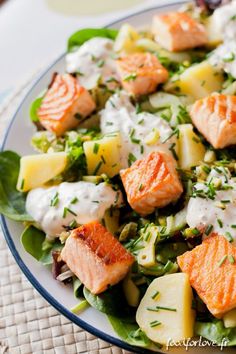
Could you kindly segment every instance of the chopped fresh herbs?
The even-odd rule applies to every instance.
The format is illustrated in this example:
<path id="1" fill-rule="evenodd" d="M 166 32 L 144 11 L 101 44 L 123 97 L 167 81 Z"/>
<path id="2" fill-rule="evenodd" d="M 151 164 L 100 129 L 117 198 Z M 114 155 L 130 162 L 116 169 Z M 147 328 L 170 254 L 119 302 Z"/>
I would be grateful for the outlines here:
<path id="1" fill-rule="evenodd" d="M 230 243 L 233 242 L 234 239 L 233 238 L 231 233 L 227 231 L 226 233 L 225 231 L 225 237 Z"/>
<path id="2" fill-rule="evenodd" d="M 94 143 L 93 149 L 93 153 L 96 154 L 97 154 L 99 150 L 100 144 L 96 143 Z"/>
<path id="3" fill-rule="evenodd" d="M 205 230 L 205 233 L 207 236 L 211 233 L 213 229 L 213 225 L 211 223 L 210 226 L 209 224 Z"/>
<path id="4" fill-rule="evenodd" d="M 97 62 L 97 66 L 100 68 L 104 66 L 105 62 L 103 59 L 101 59 Z"/>
<path id="5" fill-rule="evenodd" d="M 104 165 L 105 163 L 106 165 L 106 163 L 105 159 L 103 155 L 101 155 L 101 159 Z"/>
<path id="6" fill-rule="evenodd" d="M 134 81 L 137 77 L 137 73 L 132 73 L 128 75 L 123 78 L 123 81 Z"/>
<path id="7" fill-rule="evenodd" d="M 155 300 L 160 293 L 158 292 L 160 291 L 156 291 L 152 296 L 152 300 L 153 298 Z"/>
<path id="8" fill-rule="evenodd" d="M 156 320 L 157 321 L 154 321 L 150 322 L 150 327 L 155 327 L 161 325 L 161 322 Z"/>
<path id="9" fill-rule="evenodd" d="M 93 171 L 93 175 L 96 175 L 101 167 L 103 162 L 101 161 L 99 161 L 99 162 L 95 168 L 94 173 Z"/>
<path id="10" fill-rule="evenodd" d="M 78 198 L 76 197 L 75 197 L 71 200 L 70 204 L 74 204 L 78 202 Z"/>
<path id="11" fill-rule="evenodd" d="M 161 310 L 163 310 L 175 312 L 178 310 L 174 308 L 172 308 L 161 306 L 156 306 L 156 309 Z"/>
<path id="12" fill-rule="evenodd" d="M 220 228 L 224 227 L 223 226 L 223 223 L 221 219 L 217 219 L 217 222 Z"/>
<path id="13" fill-rule="evenodd" d="M 235 263 L 235 259 L 233 255 L 229 255 L 228 257 L 230 264 L 234 264 Z"/>
<path id="14" fill-rule="evenodd" d="M 64 207 L 63 212 L 63 217 L 64 219 L 67 215 L 67 213 L 69 213 L 75 216 L 77 216 L 77 215 L 74 211 L 67 207 Z"/>
<path id="15" fill-rule="evenodd" d="M 128 162 L 129 168 L 132 164 L 133 163 L 137 160 L 135 156 L 131 153 L 129 153 L 128 158 Z"/>
<path id="16" fill-rule="evenodd" d="M 218 266 L 221 267 L 226 260 L 227 259 L 227 255 L 224 255 L 220 261 L 218 262 Z"/>
<path id="17" fill-rule="evenodd" d="M 224 57 L 223 60 L 225 62 L 231 62 L 235 60 L 235 54 L 231 52 L 229 55 Z"/>
<path id="18" fill-rule="evenodd" d="M 57 191 L 56 193 L 53 198 L 52 198 L 50 202 L 50 206 L 54 207 L 58 205 L 59 201 L 59 195 Z"/>

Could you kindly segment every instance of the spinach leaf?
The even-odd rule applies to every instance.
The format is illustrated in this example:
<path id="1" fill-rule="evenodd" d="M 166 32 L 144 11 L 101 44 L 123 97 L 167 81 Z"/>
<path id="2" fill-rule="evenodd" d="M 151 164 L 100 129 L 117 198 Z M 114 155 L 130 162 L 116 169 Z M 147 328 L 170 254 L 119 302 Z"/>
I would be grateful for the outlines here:
<path id="1" fill-rule="evenodd" d="M 88 40 L 94 37 L 102 37 L 109 38 L 114 40 L 115 39 L 118 32 L 118 31 L 114 29 L 98 28 L 88 28 L 80 30 L 79 30 L 69 37 L 67 47 L 67 51 L 70 52 L 75 50 L 84 43 Z"/>
<path id="2" fill-rule="evenodd" d="M 45 237 L 45 233 L 34 227 L 35 226 L 29 225 L 31 226 L 26 227 L 21 236 L 21 242 L 25 250 L 35 258 L 38 260 L 40 260 L 43 251 L 42 250 L 42 245 L 44 241 Z"/>
<path id="3" fill-rule="evenodd" d="M 76 277 L 74 275 L 73 280 L 73 287 L 74 295 L 76 298 L 80 298 L 83 297 L 83 285 L 81 281 Z"/>
<path id="4" fill-rule="evenodd" d="M 236 345 L 236 328 L 225 328 L 222 320 L 212 320 L 212 322 L 196 322 L 195 327 L 195 334 L 196 334 L 216 343 L 219 345 L 223 345 L 232 346 Z M 222 342 L 225 340 L 227 342 Z"/>
<path id="5" fill-rule="evenodd" d="M 34 221 L 27 213 L 25 209 L 25 194 L 16 190 L 16 186 L 19 172 L 20 164 L 20 157 L 17 153 L 9 151 L 0 152 L 0 213 L 15 221 Z"/>
<path id="6" fill-rule="evenodd" d="M 39 97 L 35 99 L 32 103 L 30 107 L 30 117 L 32 122 L 38 122 L 39 120 L 37 113 L 37 111 L 40 107 L 43 99 L 43 97 Z"/>
<path id="7" fill-rule="evenodd" d="M 121 318 L 129 322 L 134 320 L 134 316 L 135 310 L 129 307 L 124 296 L 122 286 L 119 284 L 109 288 L 109 289 L 102 293 L 98 295 L 92 294 L 89 290 L 84 287 L 83 293 L 85 298 L 91 306 L 95 308 L 99 311 L 107 314 Z"/>
<path id="8" fill-rule="evenodd" d="M 60 239 L 56 239 L 55 241 L 49 244 L 47 241 L 48 246 L 46 249 L 43 244 L 42 247 L 42 252 L 41 256 L 39 260 L 43 265 L 47 266 L 53 264 L 52 251 L 60 251 L 63 247 L 63 246 L 59 240 Z"/>
<path id="9" fill-rule="evenodd" d="M 119 318 L 109 315 L 108 314 L 108 319 L 112 326 L 115 332 L 117 333 L 119 337 L 129 344 L 132 345 L 148 348 L 146 347 L 150 347 L 151 343 L 151 342 L 142 330 L 138 327 L 137 323 L 128 323 Z"/>

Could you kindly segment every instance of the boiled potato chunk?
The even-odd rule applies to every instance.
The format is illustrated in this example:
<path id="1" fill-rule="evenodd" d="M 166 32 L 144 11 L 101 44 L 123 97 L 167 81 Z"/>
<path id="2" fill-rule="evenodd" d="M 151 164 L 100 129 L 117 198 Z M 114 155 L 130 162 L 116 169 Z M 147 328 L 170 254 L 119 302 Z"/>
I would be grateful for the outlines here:
<path id="1" fill-rule="evenodd" d="M 225 326 L 227 328 L 236 327 L 236 309 L 234 309 L 230 311 L 223 316 L 224 327 Z"/>
<path id="2" fill-rule="evenodd" d="M 124 24 L 120 29 L 116 38 L 114 45 L 114 50 L 117 52 L 122 52 L 131 53 L 137 51 L 136 49 L 135 42 L 138 40 L 139 36 L 139 35 L 136 31 L 132 26 L 128 24 Z"/>
<path id="3" fill-rule="evenodd" d="M 192 124 L 181 124 L 183 125 L 179 125 L 179 137 L 178 141 L 179 155 L 178 153 L 179 161 L 179 165 L 181 169 L 187 170 L 191 169 L 191 167 L 198 165 L 200 161 L 203 161 L 206 151 L 205 147 L 204 146 L 201 142 L 198 136 L 194 133 Z"/>
<path id="4" fill-rule="evenodd" d="M 20 170 L 18 178 L 17 187 L 18 191 L 26 192 L 30 190 L 41 186 L 64 171 L 67 165 L 68 160 L 67 153 L 63 152 L 54 152 L 56 153 L 51 153 L 35 155 L 31 155 L 22 157 L 20 161 Z"/>
<path id="5" fill-rule="evenodd" d="M 120 162 L 121 158 L 121 151 L 120 153 L 121 145 L 120 136 L 117 132 L 117 134 L 113 134 L 109 136 L 104 136 L 102 139 L 89 141 L 85 142 L 83 146 L 86 157 L 87 162 L 88 174 L 95 175 L 100 175 L 104 173 L 111 177 L 112 177 L 118 174 L 121 168 Z"/>
<path id="6" fill-rule="evenodd" d="M 184 94 L 192 96 L 196 100 L 207 96 L 213 92 L 220 90 L 224 81 L 223 74 L 218 71 L 206 61 L 205 61 L 198 64 L 196 64 L 188 68 L 173 81 L 168 83 L 165 87 L 166 91 L 178 90 L 178 92 Z"/>
<path id="7" fill-rule="evenodd" d="M 192 303 L 193 297 L 188 275 L 184 273 L 176 273 L 163 276 L 156 279 L 150 284 L 144 296 L 141 301 L 136 314 L 136 319 L 138 324 L 147 337 L 156 342 L 163 344 L 167 344 L 170 339 L 176 342 L 192 337 L 194 333 L 194 321 L 195 317 L 192 308 Z"/>

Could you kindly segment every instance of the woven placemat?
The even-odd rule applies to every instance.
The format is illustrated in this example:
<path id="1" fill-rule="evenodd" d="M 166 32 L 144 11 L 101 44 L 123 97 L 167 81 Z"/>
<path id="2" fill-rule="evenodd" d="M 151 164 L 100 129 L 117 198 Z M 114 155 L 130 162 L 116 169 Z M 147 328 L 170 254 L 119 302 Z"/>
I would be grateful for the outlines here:
<path id="1" fill-rule="evenodd" d="M 103 354 L 128 354 L 128 352 L 107 343 L 90 334 L 71 322 L 59 313 L 39 295 L 20 270 L 9 250 L 3 237 L 2 231 L 0 229 L 0 267 L 1 271 L 0 282 L 0 353 L 17 354 L 73 354 L 80 353 Z M 28 83 L 24 83 L 0 108 L 0 139 L 3 137 L 5 129 L 8 123 L 28 88 Z"/>

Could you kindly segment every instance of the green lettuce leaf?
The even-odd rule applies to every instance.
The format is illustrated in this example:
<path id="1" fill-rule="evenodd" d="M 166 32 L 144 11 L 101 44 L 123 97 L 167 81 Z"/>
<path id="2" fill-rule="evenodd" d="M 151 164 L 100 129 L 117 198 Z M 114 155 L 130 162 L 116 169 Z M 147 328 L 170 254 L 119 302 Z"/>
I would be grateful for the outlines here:
<path id="1" fill-rule="evenodd" d="M 0 213 L 13 220 L 18 221 L 32 221 L 32 218 L 27 213 L 25 209 L 25 194 L 16 190 L 16 186 L 19 172 L 20 164 L 20 157 L 17 153 L 10 151 L 4 151 L 0 153 Z"/>
<path id="2" fill-rule="evenodd" d="M 41 105 L 43 98 L 44 97 L 39 97 L 35 99 L 32 103 L 30 107 L 30 117 L 32 122 L 38 122 L 39 120 L 37 113 L 37 112 Z"/>
<path id="3" fill-rule="evenodd" d="M 88 28 L 77 31 L 69 37 L 67 47 L 67 51 L 70 52 L 75 50 L 84 43 L 90 39 L 94 37 L 102 37 L 109 38 L 114 40 L 115 39 L 118 32 L 118 31 L 114 29 L 98 28 Z"/>
<path id="4" fill-rule="evenodd" d="M 143 333 L 137 324 L 138 323 L 131 323 L 124 321 L 121 319 L 114 316 L 108 315 L 108 319 L 117 335 L 127 343 L 131 345 L 139 346 L 141 347 L 150 348 L 151 342 L 144 332 Z"/>
<path id="5" fill-rule="evenodd" d="M 236 328 L 225 328 L 222 320 L 214 320 L 211 322 L 196 322 L 195 327 L 195 334 L 196 334 L 216 343 L 219 345 L 235 346 L 236 344 Z"/>
<path id="6" fill-rule="evenodd" d="M 35 258 L 39 261 L 43 253 L 42 246 L 45 239 L 45 233 L 36 228 L 32 225 L 26 227 L 21 236 L 21 242 L 25 250 Z"/>

